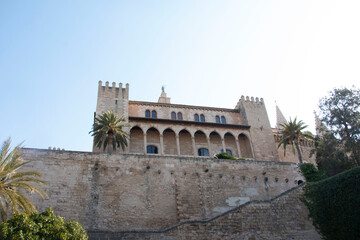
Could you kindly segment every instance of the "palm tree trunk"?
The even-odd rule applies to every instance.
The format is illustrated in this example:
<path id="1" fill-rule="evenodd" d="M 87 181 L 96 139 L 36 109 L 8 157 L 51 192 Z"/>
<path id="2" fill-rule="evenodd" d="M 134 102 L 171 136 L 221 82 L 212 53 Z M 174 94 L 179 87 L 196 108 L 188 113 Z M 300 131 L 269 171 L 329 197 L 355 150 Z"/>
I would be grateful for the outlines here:
<path id="1" fill-rule="evenodd" d="M 110 154 L 112 154 L 113 150 L 113 133 L 108 133 L 108 144 L 107 149 L 108 147 L 107 152 Z"/>
<path id="2" fill-rule="evenodd" d="M 297 151 L 300 165 L 301 164 L 303 164 L 303 162 L 301 152 L 299 145 L 299 144 L 297 141 L 295 144 Z"/>

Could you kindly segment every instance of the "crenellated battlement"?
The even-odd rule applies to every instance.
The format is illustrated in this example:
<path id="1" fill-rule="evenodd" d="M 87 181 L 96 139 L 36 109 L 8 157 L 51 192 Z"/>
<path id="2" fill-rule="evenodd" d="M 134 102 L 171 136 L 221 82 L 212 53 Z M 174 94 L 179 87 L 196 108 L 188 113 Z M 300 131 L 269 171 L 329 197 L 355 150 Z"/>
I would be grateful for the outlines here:
<path id="1" fill-rule="evenodd" d="M 237 104 L 235 108 L 238 109 L 241 105 L 241 103 L 250 103 L 259 104 L 263 104 L 264 102 L 263 98 L 261 98 L 255 97 L 255 99 L 252 95 L 251 97 L 242 95 Z"/>
<path id="2" fill-rule="evenodd" d="M 100 80 L 98 83 L 99 89 L 102 88 L 105 90 L 107 89 L 110 90 L 122 89 L 126 91 L 127 93 L 129 89 L 129 85 L 128 82 L 125 86 L 125 88 L 123 88 L 123 84 L 121 83 L 118 84 L 118 87 L 116 87 L 116 83 L 114 82 L 112 82 L 111 88 L 108 80 L 107 82 L 106 80 L 105 85 L 106 86 L 103 86 L 103 82 Z"/>

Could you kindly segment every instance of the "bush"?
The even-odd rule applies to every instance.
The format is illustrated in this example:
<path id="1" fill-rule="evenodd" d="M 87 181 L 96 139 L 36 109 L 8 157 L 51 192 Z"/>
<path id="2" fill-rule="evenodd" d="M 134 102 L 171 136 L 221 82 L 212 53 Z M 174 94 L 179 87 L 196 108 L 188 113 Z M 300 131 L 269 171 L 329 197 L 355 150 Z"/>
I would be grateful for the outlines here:
<path id="1" fill-rule="evenodd" d="M 0 239 L 5 240 L 25 239 L 30 240 L 46 239 L 59 240 L 83 240 L 88 239 L 87 234 L 80 223 L 73 221 L 65 222 L 64 218 L 55 216 L 53 211 L 50 207 L 44 212 L 39 214 L 35 213 L 28 214 L 24 213 L 20 214 L 16 214 L 11 218 L 7 221 L 0 224 Z"/>
<path id="2" fill-rule="evenodd" d="M 215 155 L 215 158 L 220 159 L 231 159 L 236 160 L 238 159 L 232 156 L 228 155 L 228 153 L 224 152 L 223 153 L 219 153 Z"/>
<path id="3" fill-rule="evenodd" d="M 329 240 L 348 239 L 360 239 L 360 171 L 360 167 L 357 167 L 342 173 L 315 183 L 307 184 L 304 188 L 304 194 L 302 199 L 301 199 L 308 208 L 314 225 L 323 237 L 323 239 Z"/>
<path id="4" fill-rule="evenodd" d="M 300 169 L 307 182 L 315 182 L 326 178 L 326 176 L 324 172 L 320 171 L 316 168 L 314 164 L 310 163 L 305 163 L 300 166 Z"/>

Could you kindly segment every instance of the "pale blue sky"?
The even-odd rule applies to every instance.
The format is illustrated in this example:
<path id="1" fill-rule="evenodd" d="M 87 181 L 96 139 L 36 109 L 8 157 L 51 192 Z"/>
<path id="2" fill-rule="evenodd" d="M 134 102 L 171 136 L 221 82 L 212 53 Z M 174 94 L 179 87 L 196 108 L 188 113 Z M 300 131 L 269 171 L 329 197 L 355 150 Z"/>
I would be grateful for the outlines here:
<path id="1" fill-rule="evenodd" d="M 98 80 L 120 83 L 130 83 L 130 100 L 158 101 L 162 85 L 166 85 L 166 91 L 172 99 L 172 103 L 234 108 L 241 95 L 264 98 L 271 123 L 275 126 L 275 100 L 287 118 L 297 116 L 302 119 L 314 130 L 313 110 L 317 110 L 318 99 L 335 87 L 359 85 L 360 73 L 360 1 L 269 1 L 229 1 L 225 0 L 181 1 L 42 1 L 10 1 L 0 0 L 0 73 L 1 93 L 0 142 L 11 136 L 15 145 L 25 139 L 25 147 L 46 148 L 53 146 L 70 150 L 91 151 L 92 139 L 89 134 L 96 105 Z"/>

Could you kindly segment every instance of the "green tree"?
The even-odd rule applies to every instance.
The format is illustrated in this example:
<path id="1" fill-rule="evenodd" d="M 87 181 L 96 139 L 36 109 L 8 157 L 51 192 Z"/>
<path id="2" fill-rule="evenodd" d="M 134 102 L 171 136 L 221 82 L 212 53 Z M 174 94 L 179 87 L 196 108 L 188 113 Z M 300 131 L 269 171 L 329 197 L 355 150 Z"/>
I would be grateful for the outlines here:
<path id="1" fill-rule="evenodd" d="M 88 239 L 87 234 L 82 225 L 77 222 L 73 221 L 65 222 L 64 218 L 56 216 L 51 208 L 47 208 L 45 212 L 39 214 L 37 213 L 25 214 L 27 213 L 19 214 L 15 215 L 7 221 L 0 224 L 0 239 L 5 240 L 25 239 L 32 240 L 48 239 L 55 240 L 84 240 Z"/>
<path id="2" fill-rule="evenodd" d="M 314 140 L 313 135 L 309 132 L 303 132 L 303 131 L 307 126 L 301 120 L 297 122 L 297 121 L 296 117 L 292 122 L 291 118 L 288 123 L 280 124 L 280 129 L 279 133 L 280 139 L 278 146 L 279 149 L 282 145 L 284 148 L 284 156 L 286 153 L 286 149 L 287 145 L 291 145 L 294 154 L 295 156 L 295 149 L 296 149 L 298 156 L 300 165 L 301 164 L 303 163 L 301 151 L 300 146 L 300 142 L 304 140 Z"/>
<path id="3" fill-rule="evenodd" d="M 315 151 L 316 155 L 316 161 L 318 169 L 325 172 L 328 177 L 333 176 L 346 170 L 350 169 L 353 165 L 340 140 L 335 137 L 332 132 L 328 131 L 322 131 L 321 136 L 315 136 L 315 148 L 312 152 L 312 155 Z"/>
<path id="4" fill-rule="evenodd" d="M 300 166 L 300 169 L 307 182 L 314 182 L 319 181 L 326 178 L 326 176 L 324 172 L 317 169 L 314 164 L 310 163 L 305 163 Z"/>
<path id="5" fill-rule="evenodd" d="M 346 88 L 335 88 L 328 96 L 321 99 L 319 104 L 321 120 L 322 122 L 338 141 L 339 146 L 341 146 L 352 162 L 356 166 L 360 166 L 360 94 L 360 90 L 354 87 L 350 89 Z"/>
<path id="6" fill-rule="evenodd" d="M 0 213 L 2 222 L 6 220 L 8 211 L 13 213 L 17 213 L 21 210 L 28 213 L 36 211 L 35 207 L 25 195 L 24 195 L 22 190 L 32 193 L 33 192 L 38 193 L 42 198 L 47 197 L 46 193 L 37 186 L 33 185 L 33 183 L 37 184 L 44 185 L 44 181 L 40 179 L 42 177 L 41 173 L 34 171 L 24 171 L 20 172 L 18 171 L 21 167 L 30 162 L 22 160 L 20 152 L 20 145 L 16 146 L 12 151 L 10 147 L 11 140 L 9 139 L 3 143 L 0 154 Z"/>
<path id="7" fill-rule="evenodd" d="M 99 148 L 103 147 L 104 152 L 106 148 L 109 144 L 108 153 L 110 153 L 118 147 L 120 147 L 124 150 L 128 143 L 127 142 L 128 135 L 124 132 L 123 127 L 126 127 L 125 122 L 126 121 L 124 117 L 120 118 L 112 112 L 108 111 L 99 116 L 95 118 L 95 122 L 92 127 L 92 130 L 88 133 L 93 134 L 90 136 L 94 136 L 94 144 Z"/>

